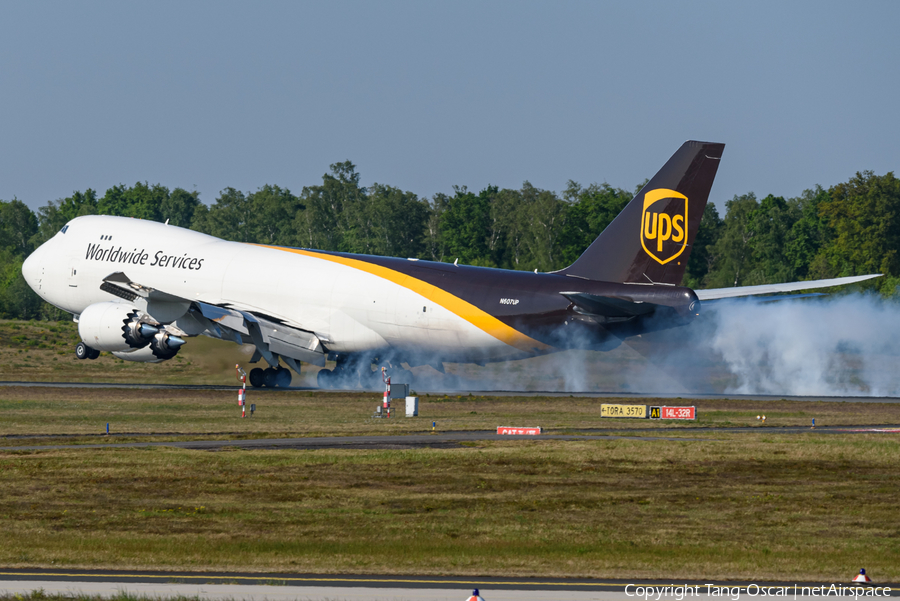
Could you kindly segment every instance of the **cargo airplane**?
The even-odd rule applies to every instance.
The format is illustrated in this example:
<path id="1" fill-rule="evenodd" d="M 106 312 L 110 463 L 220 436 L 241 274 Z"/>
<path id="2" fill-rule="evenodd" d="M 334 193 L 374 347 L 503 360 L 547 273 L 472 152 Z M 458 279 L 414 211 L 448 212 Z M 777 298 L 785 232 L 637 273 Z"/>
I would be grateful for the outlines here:
<path id="1" fill-rule="evenodd" d="M 104 350 L 125 361 L 158 362 L 173 358 L 188 338 L 200 335 L 256 346 L 252 362 L 266 361 L 269 368 L 250 371 L 253 386 L 290 386 L 292 369 L 299 374 L 302 362 L 324 367 L 330 358 L 336 367 L 318 371 L 319 387 L 375 387 L 374 363 L 442 368 L 443 362 L 485 363 L 533 356 L 574 348 L 609 349 L 640 333 L 687 325 L 699 315 L 702 301 L 734 297 L 829 287 L 861 281 L 876 275 L 769 285 L 696 291 L 680 285 L 725 145 L 688 140 L 572 265 L 552 273 L 527 272 L 427 261 L 232 242 L 167 224 L 113 216 L 84 216 L 73 219 L 28 257 L 22 269 L 26 282 L 46 301 L 75 316 L 81 340 L 74 351 L 79 358 L 94 359 Z"/>

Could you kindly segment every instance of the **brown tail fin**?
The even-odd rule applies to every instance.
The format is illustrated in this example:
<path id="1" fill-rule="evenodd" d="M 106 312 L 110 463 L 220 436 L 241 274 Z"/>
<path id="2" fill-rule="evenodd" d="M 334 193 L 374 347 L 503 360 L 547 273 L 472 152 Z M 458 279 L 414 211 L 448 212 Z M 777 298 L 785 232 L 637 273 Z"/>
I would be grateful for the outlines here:
<path id="1" fill-rule="evenodd" d="M 681 147 L 576 261 L 558 273 L 566 275 L 600 281 L 680 284 L 684 273 L 724 148 L 724 144 L 694 141 L 687 141 Z"/>

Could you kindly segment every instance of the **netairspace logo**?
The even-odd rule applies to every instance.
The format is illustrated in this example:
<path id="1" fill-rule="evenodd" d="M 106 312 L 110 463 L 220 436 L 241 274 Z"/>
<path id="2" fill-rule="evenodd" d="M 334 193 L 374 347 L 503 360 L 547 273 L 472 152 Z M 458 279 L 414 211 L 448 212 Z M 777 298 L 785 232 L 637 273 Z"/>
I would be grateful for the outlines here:
<path id="1" fill-rule="evenodd" d="M 797 599 L 799 597 L 835 597 L 857 599 L 861 597 L 890 597 L 892 588 L 888 587 L 875 587 L 849 586 L 836 584 L 817 586 L 802 586 L 798 585 L 774 586 L 751 584 L 744 586 L 725 586 L 712 584 L 672 586 L 659 586 L 630 584 L 625 587 L 626 596 L 639 598 L 645 601 L 660 601 L 667 599 L 682 601 L 687 598 L 704 596 L 739 601 L 741 594 L 751 597 L 769 597 Z"/>

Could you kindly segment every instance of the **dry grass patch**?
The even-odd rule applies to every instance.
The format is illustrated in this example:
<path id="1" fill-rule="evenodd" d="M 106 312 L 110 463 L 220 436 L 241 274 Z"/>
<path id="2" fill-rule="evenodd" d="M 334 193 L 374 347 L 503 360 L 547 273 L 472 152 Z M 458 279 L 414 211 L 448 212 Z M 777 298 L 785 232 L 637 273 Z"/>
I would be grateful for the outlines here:
<path id="1" fill-rule="evenodd" d="M 485 443 L 452 450 L 356 451 L 352 450 L 207 452 L 163 449 L 0 454 L 0 562 L 12 566 L 36 565 L 280 571 L 421 573 L 667 578 L 842 579 L 850 566 L 864 565 L 881 580 L 900 579 L 900 510 L 896 509 L 900 478 L 896 439 L 873 435 L 843 436 L 730 434 L 722 441 L 661 442 L 629 440 L 559 442 L 534 440 Z"/>

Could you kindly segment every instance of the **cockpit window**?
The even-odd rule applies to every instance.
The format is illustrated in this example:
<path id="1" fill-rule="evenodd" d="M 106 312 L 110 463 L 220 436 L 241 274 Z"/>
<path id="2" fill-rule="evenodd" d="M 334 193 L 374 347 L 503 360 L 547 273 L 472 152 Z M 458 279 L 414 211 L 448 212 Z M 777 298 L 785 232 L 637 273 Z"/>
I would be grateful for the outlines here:
<path id="1" fill-rule="evenodd" d="M 63 226 L 61 230 L 60 229 L 60 233 L 65 234 L 69 226 L 68 224 L 64 226 Z"/>

